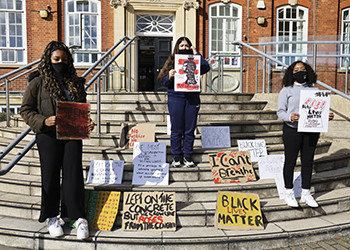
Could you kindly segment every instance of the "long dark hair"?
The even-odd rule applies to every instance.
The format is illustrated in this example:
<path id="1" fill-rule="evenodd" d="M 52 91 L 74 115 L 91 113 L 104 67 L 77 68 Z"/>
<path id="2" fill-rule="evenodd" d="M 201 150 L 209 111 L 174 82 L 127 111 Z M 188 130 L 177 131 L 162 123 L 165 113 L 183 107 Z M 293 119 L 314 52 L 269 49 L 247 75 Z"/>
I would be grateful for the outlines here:
<path id="1" fill-rule="evenodd" d="M 179 46 L 182 41 L 187 41 L 187 42 L 191 48 L 192 44 L 188 37 L 180 37 L 176 42 L 175 46 L 172 53 L 168 58 L 160 72 L 157 78 L 158 83 L 159 82 L 162 82 L 164 78 L 168 75 L 169 71 L 174 68 L 174 60 L 175 54 L 178 54 L 179 52 Z"/>
<path id="2" fill-rule="evenodd" d="M 64 77 L 63 82 L 64 87 L 69 91 L 72 100 L 80 102 L 85 99 L 85 95 L 83 89 L 83 85 L 79 79 L 77 75 L 76 70 L 73 64 L 73 58 L 67 46 L 63 43 L 59 41 L 51 41 L 46 47 L 43 53 L 38 69 L 40 74 L 44 79 L 44 86 L 49 92 L 51 97 L 55 99 L 64 101 L 68 99 L 67 98 L 62 89 L 60 85 L 62 84 L 56 78 L 55 72 L 52 66 L 51 59 L 51 54 L 56 50 L 60 50 L 64 51 L 67 56 L 68 62 L 67 72 Z"/>
<path id="3" fill-rule="evenodd" d="M 302 61 L 298 60 L 298 61 L 293 62 L 287 69 L 285 73 L 283 78 L 282 85 L 286 87 L 289 86 L 293 86 L 294 82 L 293 75 L 293 70 L 296 64 L 298 63 L 302 63 L 305 67 L 307 74 L 307 84 L 308 86 L 312 86 L 317 80 L 317 76 L 315 72 L 310 65 Z"/>

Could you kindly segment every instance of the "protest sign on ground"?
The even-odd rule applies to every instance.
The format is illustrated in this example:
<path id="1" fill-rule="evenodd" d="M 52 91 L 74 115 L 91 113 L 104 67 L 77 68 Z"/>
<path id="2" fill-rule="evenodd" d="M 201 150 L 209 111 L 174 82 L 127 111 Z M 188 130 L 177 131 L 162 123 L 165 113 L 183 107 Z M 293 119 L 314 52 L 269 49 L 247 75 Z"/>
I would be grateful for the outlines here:
<path id="1" fill-rule="evenodd" d="M 201 127 L 201 138 L 202 148 L 220 148 L 231 147 L 230 128 L 229 126 L 210 126 L 206 127 Z"/>
<path id="2" fill-rule="evenodd" d="M 90 105 L 86 103 L 62 102 L 58 101 L 56 109 L 56 124 L 57 128 L 56 131 L 56 135 L 57 139 L 68 139 L 72 140 L 77 139 L 90 139 L 90 133 L 88 127 L 90 120 Z"/>
<path id="3" fill-rule="evenodd" d="M 130 124 L 126 123 L 122 123 L 121 126 L 120 141 L 119 146 L 124 149 L 129 148 L 133 148 L 135 142 L 154 142 L 155 138 L 155 124 L 151 123 Z"/>
<path id="4" fill-rule="evenodd" d="M 251 181 L 256 180 L 255 173 L 250 160 L 249 152 L 220 152 L 215 154 L 209 154 L 209 159 L 214 180 L 214 183 L 218 184 L 219 183 L 237 183 Z"/>
<path id="5" fill-rule="evenodd" d="M 123 201 L 123 207 L 122 228 L 123 230 L 144 231 L 154 230 L 159 231 L 176 231 L 176 207 L 175 192 L 124 192 Z"/>
<path id="6" fill-rule="evenodd" d="M 249 151 L 252 163 L 253 162 L 257 162 L 259 157 L 265 155 L 267 155 L 267 152 L 265 140 L 237 140 L 238 147 L 239 151 Z"/>
<path id="7" fill-rule="evenodd" d="M 216 228 L 222 229 L 235 230 L 264 229 L 263 218 L 261 212 L 259 197 L 257 194 L 245 193 L 240 193 L 225 191 L 219 191 L 217 198 L 217 203 L 215 215 L 215 220 L 214 224 Z"/>
<path id="8" fill-rule="evenodd" d="M 89 172 L 88 176 L 87 183 L 95 183 L 116 184 L 121 184 L 122 182 L 124 165 L 124 161 L 108 160 L 92 160 L 90 164 Z"/>
<path id="9" fill-rule="evenodd" d="M 260 179 L 274 179 L 276 174 L 279 174 L 283 172 L 284 160 L 284 154 L 279 154 L 275 155 L 268 155 L 259 157 L 258 160 L 259 175 Z"/>

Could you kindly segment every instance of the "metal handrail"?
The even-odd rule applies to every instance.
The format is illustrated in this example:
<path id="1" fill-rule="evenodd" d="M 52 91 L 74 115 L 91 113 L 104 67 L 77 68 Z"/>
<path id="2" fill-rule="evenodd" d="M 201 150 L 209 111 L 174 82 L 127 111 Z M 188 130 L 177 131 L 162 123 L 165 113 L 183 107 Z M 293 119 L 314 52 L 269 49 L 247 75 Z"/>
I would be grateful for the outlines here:
<path id="1" fill-rule="evenodd" d="M 255 48 L 248 44 L 241 41 L 236 41 L 232 44 L 240 45 L 252 50 L 257 53 L 274 62 L 281 65 L 281 66 L 288 67 L 288 65 L 263 52 Z M 337 94 L 349 100 L 350 100 L 350 96 L 322 82 L 318 80 L 317 81 L 316 83 L 327 89 L 328 89 Z M 244 72 L 241 72 L 241 76 L 242 74 Z"/>
<path id="2" fill-rule="evenodd" d="M 35 137 L 2 169 L 0 171 L 0 176 L 4 175 L 10 171 L 24 156 L 33 146 L 35 143 Z M 109 62 L 96 73 L 92 79 L 85 86 L 85 90 L 89 88 L 92 84 L 110 65 L 136 38 L 136 36 L 132 37 L 117 54 L 111 58 Z M 4 150 L 0 152 L 0 161 L 4 157 L 27 135 L 28 135 L 32 128 L 28 127 L 7 146 Z M 122 42 L 129 38 L 124 36 L 96 62 L 81 76 L 86 77 L 92 70 L 108 56 L 112 53 L 112 51 Z M 40 62 L 41 59 L 39 59 L 27 65 L 6 74 L 0 77 L 0 80 L 4 79 L 8 85 L 7 77 L 22 71 Z M 97 98 L 100 99 L 100 97 Z M 100 126 L 100 124 L 97 125 Z"/>

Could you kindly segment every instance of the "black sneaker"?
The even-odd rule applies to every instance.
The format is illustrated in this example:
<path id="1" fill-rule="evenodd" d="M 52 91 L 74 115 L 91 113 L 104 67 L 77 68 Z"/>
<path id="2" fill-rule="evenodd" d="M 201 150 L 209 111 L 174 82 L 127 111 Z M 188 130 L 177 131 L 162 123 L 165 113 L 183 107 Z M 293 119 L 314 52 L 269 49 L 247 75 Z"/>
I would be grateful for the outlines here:
<path id="1" fill-rule="evenodd" d="M 171 167 L 177 168 L 182 166 L 181 165 L 180 157 L 175 157 L 172 162 L 171 165 Z"/>
<path id="2" fill-rule="evenodd" d="M 186 167 L 191 168 L 196 167 L 196 164 L 190 159 L 192 158 L 186 158 L 185 156 L 184 161 L 184 163 Z"/>

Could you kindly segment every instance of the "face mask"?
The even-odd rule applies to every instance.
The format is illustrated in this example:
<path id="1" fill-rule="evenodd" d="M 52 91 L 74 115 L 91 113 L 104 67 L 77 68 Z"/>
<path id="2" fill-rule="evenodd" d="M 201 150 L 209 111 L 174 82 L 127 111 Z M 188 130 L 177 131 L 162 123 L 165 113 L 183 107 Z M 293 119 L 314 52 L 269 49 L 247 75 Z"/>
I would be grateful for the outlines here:
<path id="1" fill-rule="evenodd" d="M 307 81 L 307 72 L 305 71 L 300 71 L 293 74 L 293 80 L 299 83 L 303 83 Z"/>
<path id="2" fill-rule="evenodd" d="M 66 73 L 68 66 L 67 64 L 63 62 L 58 62 L 60 63 L 52 63 L 52 66 L 54 70 L 56 73 L 57 74 L 61 74 L 61 75 Z"/>
<path id="3" fill-rule="evenodd" d="M 181 49 L 181 51 L 180 49 L 178 53 L 181 54 L 193 54 L 193 50 L 191 49 Z"/>

